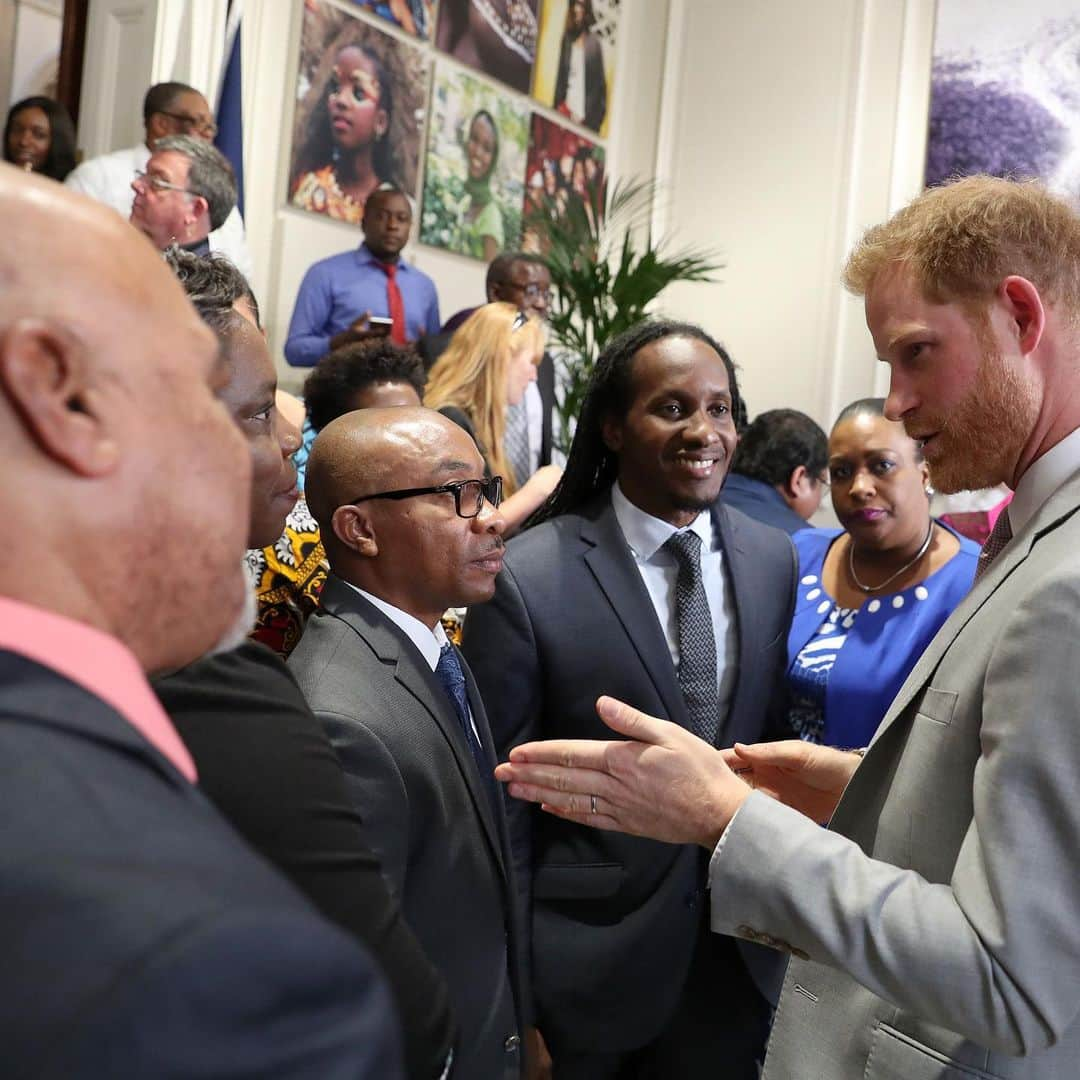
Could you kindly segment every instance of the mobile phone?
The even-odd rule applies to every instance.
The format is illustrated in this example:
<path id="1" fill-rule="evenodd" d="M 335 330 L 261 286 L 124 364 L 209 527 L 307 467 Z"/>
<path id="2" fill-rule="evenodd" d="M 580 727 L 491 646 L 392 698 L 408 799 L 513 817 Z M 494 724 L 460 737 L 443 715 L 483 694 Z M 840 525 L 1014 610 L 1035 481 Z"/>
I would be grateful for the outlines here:
<path id="1" fill-rule="evenodd" d="M 392 318 L 373 316 L 369 316 L 368 320 L 368 327 L 369 333 L 379 335 L 389 335 L 391 331 L 393 322 Z"/>

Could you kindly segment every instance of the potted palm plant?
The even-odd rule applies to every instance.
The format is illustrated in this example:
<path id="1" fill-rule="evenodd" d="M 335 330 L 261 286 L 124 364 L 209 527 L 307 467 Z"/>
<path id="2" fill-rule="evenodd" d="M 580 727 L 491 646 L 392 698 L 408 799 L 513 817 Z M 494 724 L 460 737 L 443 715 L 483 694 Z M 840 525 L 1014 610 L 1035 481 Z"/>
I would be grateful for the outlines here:
<path id="1" fill-rule="evenodd" d="M 549 316 L 557 373 L 557 408 L 560 429 L 554 442 L 566 454 L 596 358 L 608 340 L 645 318 L 651 305 L 668 285 L 676 281 L 710 282 L 722 265 L 710 251 L 691 248 L 670 252 L 662 239 L 654 243 L 650 221 L 657 188 L 654 181 L 622 180 L 611 186 L 591 182 L 585 197 L 561 203 L 546 197 L 525 218 L 526 235 L 542 254 L 551 274 L 553 293 Z"/>

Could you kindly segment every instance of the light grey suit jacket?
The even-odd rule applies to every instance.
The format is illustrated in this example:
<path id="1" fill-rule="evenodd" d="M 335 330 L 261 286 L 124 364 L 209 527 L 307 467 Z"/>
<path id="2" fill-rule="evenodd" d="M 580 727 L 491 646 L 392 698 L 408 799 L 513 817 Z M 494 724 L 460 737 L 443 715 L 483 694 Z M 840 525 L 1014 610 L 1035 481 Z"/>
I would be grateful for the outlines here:
<path id="1" fill-rule="evenodd" d="M 931 643 L 894 702 L 826 830 L 756 792 L 743 804 L 713 865 L 713 929 L 776 944 L 794 953 L 778 1010 L 764 1075 L 768 1079 L 960 1080 L 985 1077 L 1074 1080 L 1080 1075 L 1080 512 L 1080 474 L 1076 474 L 1048 500 L 994 563 Z"/>

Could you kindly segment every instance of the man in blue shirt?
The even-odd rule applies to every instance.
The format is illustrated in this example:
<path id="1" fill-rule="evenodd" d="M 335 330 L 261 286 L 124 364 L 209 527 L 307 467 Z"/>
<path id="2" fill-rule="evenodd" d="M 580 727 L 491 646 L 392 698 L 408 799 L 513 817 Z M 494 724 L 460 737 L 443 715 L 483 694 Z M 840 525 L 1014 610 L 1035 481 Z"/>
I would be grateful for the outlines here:
<path id="1" fill-rule="evenodd" d="M 412 213 L 408 198 L 396 186 L 383 185 L 368 197 L 362 222 L 365 241 L 358 249 L 333 256 L 312 264 L 301 283 L 284 350 L 289 365 L 310 368 L 332 350 L 371 335 L 370 317 L 391 318 L 390 335 L 398 342 L 414 341 L 424 334 L 438 333 L 440 322 L 437 293 L 433 280 L 399 256 L 411 233 Z"/>

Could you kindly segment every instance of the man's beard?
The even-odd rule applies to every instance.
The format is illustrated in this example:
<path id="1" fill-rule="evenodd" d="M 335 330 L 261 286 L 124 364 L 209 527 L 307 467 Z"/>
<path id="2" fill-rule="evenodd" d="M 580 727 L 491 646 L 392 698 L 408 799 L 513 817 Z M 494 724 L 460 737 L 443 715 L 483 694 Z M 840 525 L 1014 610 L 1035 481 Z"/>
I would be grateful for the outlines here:
<path id="1" fill-rule="evenodd" d="M 940 453 L 930 464 L 931 483 L 943 493 L 982 489 L 1012 482 L 1016 462 L 1033 428 L 1038 411 L 1034 394 L 1013 366 L 1003 360 L 1000 351 L 987 347 L 977 373 L 974 388 L 953 410 L 951 415 L 936 422 L 924 415 L 916 418 L 920 430 L 939 430 Z"/>
<path id="2" fill-rule="evenodd" d="M 239 568 L 243 582 L 243 605 L 232 623 L 206 655 L 211 656 L 231 651 L 243 644 L 255 626 L 257 611 L 257 603 L 255 590 L 251 582 L 245 558 Z"/>

